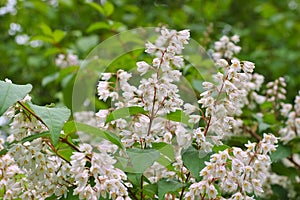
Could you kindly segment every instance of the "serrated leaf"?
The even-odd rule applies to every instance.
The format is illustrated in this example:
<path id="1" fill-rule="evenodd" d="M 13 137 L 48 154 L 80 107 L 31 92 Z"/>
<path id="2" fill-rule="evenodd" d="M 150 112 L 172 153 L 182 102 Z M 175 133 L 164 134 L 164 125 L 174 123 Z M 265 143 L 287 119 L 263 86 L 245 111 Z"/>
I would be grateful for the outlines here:
<path id="1" fill-rule="evenodd" d="M 137 173 L 142 173 L 156 161 L 160 156 L 160 152 L 154 149 L 127 149 L 127 151 L 126 151 L 129 158 L 127 165 L 125 169 L 122 170 L 126 172 Z"/>
<path id="2" fill-rule="evenodd" d="M 159 200 L 163 200 L 165 195 L 165 194 L 169 193 L 173 193 L 178 192 L 176 191 L 184 186 L 185 185 L 175 180 L 172 180 L 162 179 L 158 181 L 158 194 Z"/>
<path id="3" fill-rule="evenodd" d="M 48 127 L 50 132 L 52 141 L 55 146 L 58 144 L 60 133 L 63 127 L 65 122 L 69 119 L 71 113 L 69 109 L 65 107 L 57 107 L 51 108 L 43 106 L 38 106 L 30 103 L 29 105 L 32 110 L 39 116 Z"/>
<path id="4" fill-rule="evenodd" d="M 0 116 L 11 106 L 15 104 L 18 101 L 24 98 L 32 89 L 32 85 L 28 84 L 24 85 L 17 85 L 15 84 L 2 81 L 0 81 Z"/>
<path id="5" fill-rule="evenodd" d="M 89 125 L 77 122 L 75 123 L 77 131 L 85 132 L 86 133 L 108 140 L 122 149 L 124 148 L 123 145 L 118 137 L 114 134 Z"/>
<path id="6" fill-rule="evenodd" d="M 191 146 L 188 148 L 183 150 L 181 154 L 184 165 L 188 168 L 191 173 L 195 178 L 199 177 L 199 173 L 205 166 L 204 162 L 209 160 L 210 156 L 210 154 L 208 154 L 201 150 L 200 151 Z"/>
<path id="7" fill-rule="evenodd" d="M 90 32 L 101 29 L 109 29 L 110 27 L 110 25 L 104 22 L 97 22 L 92 24 L 87 28 L 86 32 L 87 30 L 88 34 Z"/>
<path id="8" fill-rule="evenodd" d="M 130 107 L 120 108 L 116 110 L 115 110 L 108 115 L 106 121 L 106 123 L 110 122 L 117 119 L 123 118 L 134 115 L 139 114 L 144 114 L 148 113 L 141 107 L 137 106 L 134 106 Z"/>

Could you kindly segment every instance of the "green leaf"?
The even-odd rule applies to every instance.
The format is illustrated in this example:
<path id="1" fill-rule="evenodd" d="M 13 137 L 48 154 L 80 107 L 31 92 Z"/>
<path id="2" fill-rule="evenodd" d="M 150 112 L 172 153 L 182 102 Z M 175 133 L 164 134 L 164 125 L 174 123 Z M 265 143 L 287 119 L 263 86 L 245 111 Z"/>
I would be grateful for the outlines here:
<path id="1" fill-rule="evenodd" d="M 86 133 L 108 140 L 122 149 L 124 148 L 123 145 L 118 137 L 114 134 L 100 129 L 89 125 L 77 122 L 75 122 L 76 127 L 77 131 L 85 132 Z"/>
<path id="2" fill-rule="evenodd" d="M 46 24 L 44 23 L 40 25 L 40 27 L 44 35 L 48 36 L 52 36 L 52 32 L 51 28 Z"/>
<path id="3" fill-rule="evenodd" d="M 5 155 L 8 151 L 8 149 L 6 148 L 2 149 L 0 152 L 0 156 Z"/>
<path id="4" fill-rule="evenodd" d="M 49 137 L 51 136 L 50 132 L 46 131 L 48 132 L 37 133 L 33 135 L 31 135 L 22 139 L 21 142 L 24 143 L 28 141 L 29 141 L 29 142 L 34 140 L 35 139 L 43 137 Z"/>
<path id="5" fill-rule="evenodd" d="M 35 36 L 34 36 L 31 38 L 31 42 L 33 40 L 40 40 L 47 43 L 51 43 L 52 44 L 54 42 L 53 37 L 42 35 L 37 35 Z"/>
<path id="6" fill-rule="evenodd" d="M 136 173 L 142 173 L 156 161 L 160 156 L 160 152 L 154 149 L 140 149 L 134 148 L 136 149 L 127 149 L 127 154 L 129 157 L 128 162 L 126 167 L 123 171 L 127 172 Z"/>
<path id="7" fill-rule="evenodd" d="M 214 146 L 212 150 L 217 153 L 220 151 L 223 151 L 232 147 L 228 146 L 229 145 L 220 145 L 218 146 Z"/>
<path id="8" fill-rule="evenodd" d="M 87 3 L 87 4 L 99 12 L 99 13 L 104 14 L 104 9 L 98 4 L 94 2 L 91 2 Z"/>
<path id="9" fill-rule="evenodd" d="M 76 40 L 76 45 L 80 51 L 85 52 L 89 50 L 97 45 L 99 41 L 99 37 L 96 35 L 91 35 L 89 36 L 81 37 Z"/>
<path id="10" fill-rule="evenodd" d="M 291 180 L 295 180 L 296 177 L 300 175 L 300 171 L 293 167 L 288 167 L 284 165 L 281 161 L 279 161 L 275 163 L 272 163 L 271 167 L 272 171 L 273 172 L 277 173 L 279 175 L 286 176 L 290 178 Z"/>
<path id="11" fill-rule="evenodd" d="M 282 144 L 278 144 L 278 146 L 275 152 L 272 153 L 270 157 L 272 162 L 276 162 L 287 157 L 291 155 L 291 147 L 287 146 L 285 146 Z"/>
<path id="12" fill-rule="evenodd" d="M 60 30 L 55 30 L 53 33 L 53 38 L 55 43 L 59 43 L 66 35 L 66 33 L 64 31 Z"/>
<path id="13" fill-rule="evenodd" d="M 32 87 L 33 86 L 29 84 L 23 85 L 17 85 L 15 84 L 2 81 L 0 81 L 0 116 L 11 106 L 15 104 L 18 101 L 22 99 L 31 91 Z"/>
<path id="14" fill-rule="evenodd" d="M 251 115 L 257 120 L 259 125 L 258 128 L 260 133 L 267 129 L 271 127 L 271 125 L 264 122 L 263 118 L 260 116 L 256 114 Z"/>
<path id="15" fill-rule="evenodd" d="M 108 1 L 107 0 L 103 6 L 105 16 L 108 17 L 113 13 L 114 9 L 114 8 L 113 4 Z"/>
<path id="16" fill-rule="evenodd" d="M 61 70 L 58 77 L 57 76 L 57 81 L 60 81 L 67 76 L 72 75 L 70 74 L 75 74 L 79 69 L 81 67 L 77 66 L 69 66 L 69 67 L 61 69 Z"/>
<path id="17" fill-rule="evenodd" d="M 59 73 L 57 71 L 56 73 L 48 75 L 49 76 L 45 76 L 42 80 L 42 86 L 45 86 L 54 81 L 59 77 Z"/>
<path id="18" fill-rule="evenodd" d="M 271 185 L 272 190 L 277 197 L 279 197 L 275 199 L 289 199 L 288 194 L 290 193 L 287 191 L 288 190 L 279 185 L 275 184 L 276 185 Z"/>
<path id="19" fill-rule="evenodd" d="M 133 106 L 131 107 L 120 108 L 116 110 L 115 110 L 108 115 L 106 121 L 106 123 L 110 122 L 117 119 L 124 118 L 128 116 L 130 116 L 138 114 L 144 114 L 148 113 L 141 107 L 137 106 Z"/>
<path id="20" fill-rule="evenodd" d="M 29 105 L 32 110 L 39 116 L 48 127 L 50 132 L 52 141 L 55 146 L 58 144 L 60 133 L 63 127 L 65 122 L 69 119 L 71 113 L 69 109 L 65 107 L 57 107 L 51 108 L 43 106 L 38 106 L 30 103 Z"/>
<path id="21" fill-rule="evenodd" d="M 70 187 L 72 188 L 68 188 L 68 192 L 66 198 L 62 197 L 58 199 L 60 200 L 78 200 L 79 198 L 79 196 L 77 195 L 73 195 L 75 187 L 75 186 Z M 45 199 L 46 200 L 57 200 L 58 198 L 55 194 Z"/>
<path id="22" fill-rule="evenodd" d="M 158 181 L 158 194 L 159 200 L 163 200 L 164 199 L 164 195 L 168 193 L 173 193 L 178 192 L 176 191 L 184 186 L 184 185 L 176 180 L 172 180 L 162 179 Z"/>
<path id="23" fill-rule="evenodd" d="M 156 184 L 148 184 L 144 186 L 143 187 L 143 194 L 147 196 L 146 197 L 145 199 L 148 199 L 148 197 L 152 199 L 155 199 L 155 196 L 158 192 L 158 185 Z"/>
<path id="24" fill-rule="evenodd" d="M 181 122 L 191 127 L 194 125 L 188 122 L 189 118 L 189 117 L 185 115 L 185 113 L 181 110 L 177 110 L 174 112 L 170 112 L 172 113 L 167 114 L 167 119 L 173 121 L 177 122 Z"/>
<path id="25" fill-rule="evenodd" d="M 70 157 L 72 156 L 74 150 L 67 144 L 63 143 L 59 143 L 58 147 L 57 148 L 57 154 L 64 158 L 65 160 L 70 161 Z M 71 143 L 72 143 L 72 141 L 68 141 Z M 71 140 L 70 138 L 69 140 Z"/>
<path id="26" fill-rule="evenodd" d="M 110 25 L 105 22 L 97 22 L 92 24 L 87 28 L 86 32 L 87 31 L 89 33 L 96 30 L 103 29 L 109 29 L 110 27 Z"/>
<path id="27" fill-rule="evenodd" d="M 139 187 L 141 183 L 141 179 L 143 174 L 141 173 L 128 173 L 127 176 L 128 179 L 131 184 L 135 187 Z"/>
<path id="28" fill-rule="evenodd" d="M 164 166 L 167 166 L 171 164 L 175 159 L 175 154 L 173 145 L 162 142 L 158 143 L 152 143 L 152 148 L 158 150 L 160 152 L 160 156 L 157 162 Z"/>
<path id="29" fill-rule="evenodd" d="M 63 128 L 65 135 L 67 135 L 75 133 L 77 131 L 76 127 L 76 123 L 73 121 L 69 121 L 65 123 Z"/>
<path id="30" fill-rule="evenodd" d="M 205 167 L 205 163 L 204 162 L 209 160 L 210 156 L 210 154 L 208 154 L 201 150 L 197 150 L 192 146 L 191 146 L 186 149 L 182 150 L 182 154 L 181 152 L 183 162 L 186 167 L 188 168 L 191 173 L 195 178 L 199 177 L 199 172 Z"/>

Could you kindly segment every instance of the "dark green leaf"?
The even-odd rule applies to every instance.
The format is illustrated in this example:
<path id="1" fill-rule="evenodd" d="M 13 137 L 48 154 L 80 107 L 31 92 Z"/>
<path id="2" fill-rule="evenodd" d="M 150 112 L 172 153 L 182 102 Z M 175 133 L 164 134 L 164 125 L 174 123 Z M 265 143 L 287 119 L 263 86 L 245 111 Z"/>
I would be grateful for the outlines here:
<path id="1" fill-rule="evenodd" d="M 162 179 L 160 181 L 159 179 L 158 186 L 158 195 L 160 200 L 162 200 L 164 199 L 164 195 L 168 193 L 173 193 L 177 192 L 178 189 L 183 187 L 185 185 L 181 183 L 176 180 L 172 180 Z"/>
<path id="2" fill-rule="evenodd" d="M 217 153 L 220 151 L 223 151 L 232 147 L 228 146 L 229 145 L 218 145 L 220 146 L 215 146 L 213 147 L 213 151 Z"/>
<path id="3" fill-rule="evenodd" d="M 270 157 L 271 157 L 272 162 L 277 162 L 277 161 L 285 158 L 291 155 L 291 147 L 287 146 L 282 145 L 284 144 L 279 144 L 275 152 L 272 153 Z"/>
<path id="4" fill-rule="evenodd" d="M 198 150 L 191 146 L 186 149 L 182 150 L 182 154 L 181 152 L 183 162 L 184 164 L 189 170 L 194 177 L 199 177 L 199 173 L 205 166 L 204 162 L 209 160 L 210 156 L 210 155 L 206 153 L 201 150 Z"/>
<path id="5" fill-rule="evenodd" d="M 11 106 L 15 104 L 18 101 L 22 99 L 31 91 L 32 87 L 33 86 L 29 84 L 23 85 L 17 85 L 15 84 L 2 81 L 0 81 L 0 116 Z"/>

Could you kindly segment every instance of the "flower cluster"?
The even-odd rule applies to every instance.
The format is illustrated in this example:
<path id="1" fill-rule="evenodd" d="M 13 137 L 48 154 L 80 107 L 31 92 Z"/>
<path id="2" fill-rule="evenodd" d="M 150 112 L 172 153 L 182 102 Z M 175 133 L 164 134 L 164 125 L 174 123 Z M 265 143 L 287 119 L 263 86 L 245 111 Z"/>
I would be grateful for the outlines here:
<path id="1" fill-rule="evenodd" d="M 268 84 L 267 97 L 261 96 L 258 92 L 263 82 L 263 76 L 253 73 L 255 67 L 253 62 L 239 60 L 232 56 L 242 49 L 235 44 L 239 41 L 238 36 L 229 37 L 223 36 L 220 41 L 215 43 L 214 58 L 219 71 L 213 75 L 213 81 L 202 82 L 204 90 L 196 102 L 185 102 L 180 94 L 183 69 L 185 62 L 181 54 L 190 37 L 189 30 L 178 31 L 161 28 L 159 38 L 153 43 L 147 41 L 144 60 L 136 63 L 137 72 L 128 72 L 120 68 L 116 73 L 106 72 L 101 74 L 97 87 L 98 99 L 112 104 L 109 109 L 101 109 L 97 112 L 82 112 L 74 114 L 75 124 L 79 125 L 79 134 L 81 141 L 73 137 L 73 129 L 69 123 L 60 133 L 58 145 L 54 145 L 51 136 L 42 137 L 38 136 L 51 131 L 41 119 L 25 106 L 28 96 L 6 111 L 5 115 L 10 125 L 10 134 L 6 139 L 6 143 L 0 139 L 0 152 L 5 146 L 9 146 L 8 153 L 0 156 L 0 188 L 6 199 L 45 199 L 49 197 L 63 197 L 76 196 L 80 199 L 95 200 L 100 198 L 121 200 L 148 198 L 145 188 L 159 187 L 169 181 L 175 185 L 176 189 L 171 188 L 172 193 L 163 193 L 165 199 L 207 199 L 253 199 L 264 194 L 263 186 L 268 179 L 271 160 L 269 156 L 277 147 L 278 138 L 270 134 L 264 134 L 262 139 L 257 135 L 258 142 L 248 142 L 245 149 L 223 145 L 223 141 L 233 135 L 242 133 L 242 110 L 246 105 L 251 109 L 267 100 L 274 101 L 283 99 L 285 83 L 282 79 Z M 288 117 L 285 128 L 280 129 L 284 141 L 297 136 L 300 125 L 300 93 L 296 98 L 294 107 L 290 104 L 281 104 L 281 114 Z M 58 66 L 65 67 L 78 64 L 78 59 L 74 54 L 59 55 L 56 61 Z M 134 166 L 140 157 L 145 157 L 139 152 L 151 152 L 158 158 L 140 166 Z M 190 168 L 194 158 L 198 159 L 202 156 L 205 167 L 199 170 L 199 176 Z M 84 136 L 82 127 L 88 127 L 86 131 L 104 133 L 99 139 Z M 132 174 L 128 172 L 136 167 L 143 169 L 143 174 Z M 60 155 L 60 149 L 68 146 L 68 154 Z M 155 198 L 162 195 L 151 193 L 150 198 Z M 111 131 L 119 138 L 113 138 Z M 78 121 L 85 122 L 83 126 Z M 140 194 L 133 194 L 138 190 Z M 69 128 L 71 133 L 66 133 Z"/>
<path id="2" fill-rule="evenodd" d="M 6 3 L 6 5 L 2 7 L 0 7 L 0 16 L 1 16 L 5 15 L 9 13 L 10 14 L 15 15 L 17 12 L 16 6 L 17 2 L 16 0 L 8 0 Z"/>
<path id="3" fill-rule="evenodd" d="M 201 98 L 198 102 L 206 109 L 205 113 L 203 117 L 206 123 L 206 129 L 202 130 L 204 137 L 210 132 L 216 135 L 210 135 L 212 140 L 212 144 L 221 144 L 220 142 L 225 136 L 230 135 L 232 128 L 238 126 L 240 123 L 234 119 L 234 115 L 235 116 L 241 115 L 243 106 L 248 102 L 247 97 L 250 90 L 248 86 L 250 81 L 252 77 L 252 73 L 255 66 L 252 62 L 246 61 L 240 61 L 236 59 L 231 60 L 229 64 L 225 59 L 221 59 L 217 62 L 223 72 L 219 72 L 214 75 L 214 82 L 203 82 L 204 92 L 200 94 Z"/>
<path id="4" fill-rule="evenodd" d="M 130 146 L 137 142 L 149 145 L 154 141 L 163 141 L 163 137 L 167 135 L 166 140 L 170 140 L 172 137 L 171 131 L 177 135 L 178 143 L 185 145 L 190 143 L 191 137 L 180 123 L 171 122 L 162 116 L 182 108 L 183 102 L 178 93 L 178 87 L 173 83 L 179 81 L 182 73 L 178 70 L 183 67 L 184 63 L 181 54 L 184 44 L 187 44 L 190 35 L 188 30 L 178 31 L 170 31 L 165 28 L 161 28 L 161 36 L 157 39 L 155 43 L 147 42 L 145 52 L 155 56 L 150 65 L 144 61 L 137 62 L 137 70 L 142 76 L 147 74 L 148 78 L 142 78 L 138 86 L 131 85 L 130 81 L 132 74 L 120 69 L 116 74 L 110 73 L 103 73 L 97 87 L 99 99 L 106 101 L 109 97 L 113 101 L 116 108 L 128 107 L 133 106 L 139 106 L 150 113 L 146 115 L 135 116 L 134 122 L 129 125 L 125 119 L 114 120 L 111 124 L 120 129 L 120 135 L 125 146 Z M 104 122 L 109 111 L 105 110 L 100 110 L 97 116 Z M 116 82 L 114 86 L 109 80 L 115 75 Z"/>
<path id="5" fill-rule="evenodd" d="M 113 145 L 104 143 L 97 146 L 99 153 L 93 152 L 92 146 L 84 143 L 79 146 L 79 152 L 74 152 L 71 158 L 71 167 L 70 171 L 72 174 L 72 178 L 74 178 L 76 188 L 74 190 L 74 194 L 78 194 L 80 199 L 94 200 L 98 200 L 101 195 L 104 198 L 106 198 L 108 193 L 109 199 L 116 199 L 120 200 L 125 199 L 129 199 L 126 187 L 122 181 L 128 179 L 125 173 L 119 169 L 114 167 L 116 160 L 111 156 L 107 153 L 113 153 L 116 149 Z M 88 162 L 90 165 L 89 169 L 86 167 Z"/>
<path id="6" fill-rule="evenodd" d="M 276 109 L 278 109 L 280 105 L 279 102 L 286 99 L 286 88 L 285 90 L 286 85 L 285 81 L 283 77 L 281 77 L 273 81 L 268 83 L 267 86 L 266 97 L 267 95 L 267 101 L 269 101 L 274 103 Z"/>
<path id="7" fill-rule="evenodd" d="M 65 68 L 70 66 L 74 66 L 79 64 L 78 57 L 78 56 L 71 53 L 66 54 L 68 55 L 60 54 L 59 54 L 55 61 L 56 65 L 57 66 L 61 68 Z"/>
<path id="8" fill-rule="evenodd" d="M 294 139 L 295 138 L 300 136 L 300 91 L 299 93 L 296 97 L 294 103 L 294 108 L 292 104 L 288 104 L 282 103 L 281 105 L 281 109 L 280 111 L 282 115 L 287 117 L 287 119 L 285 123 L 285 126 L 280 129 L 279 132 L 281 136 L 281 140 L 285 143 L 286 143 Z"/>
<path id="9" fill-rule="evenodd" d="M 195 199 L 199 198 L 204 199 L 215 199 L 218 195 L 217 184 L 220 192 L 230 193 L 233 195 L 228 199 L 255 199 L 249 195 L 253 194 L 260 196 L 264 193 L 262 187 L 266 179 L 271 161 L 268 154 L 275 150 L 278 141 L 277 138 L 269 134 L 264 134 L 264 138 L 258 143 L 250 143 L 246 144 L 247 149 L 243 150 L 240 148 L 234 147 L 231 149 L 226 149 L 217 153 L 212 155 L 209 162 L 205 162 L 206 167 L 201 170 L 199 175 L 204 178 L 199 182 L 193 183 L 190 187 L 190 191 L 186 193 L 185 199 Z"/>
<path id="10" fill-rule="evenodd" d="M 236 45 L 240 40 L 238 35 L 235 35 L 231 37 L 224 35 L 220 40 L 214 43 L 214 49 L 212 54 L 212 58 L 216 61 L 223 59 L 231 60 L 233 57 L 233 55 L 239 53 L 241 49 L 241 47 Z"/>

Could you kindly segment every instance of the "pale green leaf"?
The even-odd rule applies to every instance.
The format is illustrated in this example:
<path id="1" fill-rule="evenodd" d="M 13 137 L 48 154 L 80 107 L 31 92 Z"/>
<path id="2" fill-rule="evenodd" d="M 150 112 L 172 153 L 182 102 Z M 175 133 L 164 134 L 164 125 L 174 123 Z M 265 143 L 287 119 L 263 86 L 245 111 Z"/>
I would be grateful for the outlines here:
<path id="1" fill-rule="evenodd" d="M 0 81 L 0 116 L 11 106 L 15 104 L 17 101 L 21 100 L 31 91 L 32 87 L 33 86 L 29 84 L 23 85 L 17 85 L 15 84 L 2 81 Z"/>
<path id="2" fill-rule="evenodd" d="M 65 122 L 69 119 L 71 113 L 69 109 L 65 107 L 53 107 L 53 108 L 42 106 L 38 106 L 30 103 L 29 105 L 32 110 L 33 110 L 35 114 L 39 116 L 47 126 L 51 135 L 51 137 L 52 141 L 55 146 L 58 144 L 60 134 Z"/>
<path id="3" fill-rule="evenodd" d="M 159 151 L 158 151 L 154 149 L 127 149 L 127 151 L 126 151 L 129 158 L 127 165 L 125 169 L 121 169 L 124 170 L 125 172 L 138 173 L 143 173 L 148 167 L 152 166 L 155 161 L 159 159 L 160 155 Z M 123 164 L 125 164 L 124 161 Z"/>

